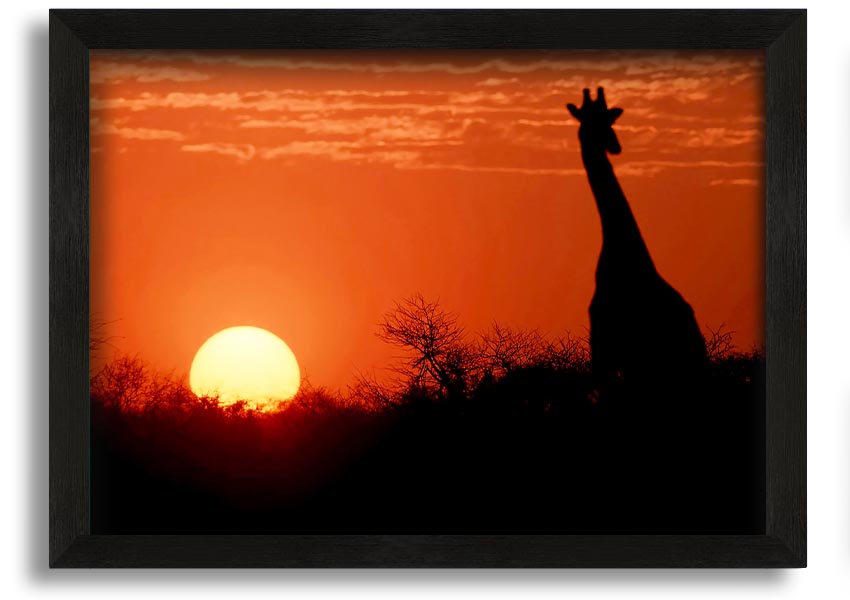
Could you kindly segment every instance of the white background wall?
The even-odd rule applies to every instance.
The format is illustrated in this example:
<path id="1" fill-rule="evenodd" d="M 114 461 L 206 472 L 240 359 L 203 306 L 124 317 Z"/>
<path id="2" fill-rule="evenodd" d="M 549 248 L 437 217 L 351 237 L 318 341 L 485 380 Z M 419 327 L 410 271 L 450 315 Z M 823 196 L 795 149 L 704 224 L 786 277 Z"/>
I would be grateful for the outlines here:
<path id="1" fill-rule="evenodd" d="M 1 74 L 0 146 L 2 171 L 0 202 L 0 258 L 3 268 L 0 284 L 3 391 L 0 395 L 0 474 L 0 546 L 2 553 L 1 597 L 133 598 L 201 596 L 211 598 L 250 597 L 375 598 L 565 598 L 738 598 L 757 599 L 850 597 L 850 335 L 850 280 L 850 30 L 850 9 L 838 0 L 803 2 L 746 2 L 749 8 L 809 7 L 808 78 L 810 85 L 808 155 L 809 300 L 808 413 L 808 569 L 784 571 L 342 571 L 72 571 L 49 572 L 46 568 L 47 520 L 47 117 L 47 11 L 49 7 L 120 7 L 121 2 L 74 2 L 34 0 L 5 3 L 0 19 L 3 68 Z M 400 7 L 486 7 L 559 8 L 602 7 L 733 8 L 733 3 L 679 0 L 660 2 L 430 1 L 408 2 L 228 2 L 213 0 L 173 3 L 135 1 L 126 7 Z"/>

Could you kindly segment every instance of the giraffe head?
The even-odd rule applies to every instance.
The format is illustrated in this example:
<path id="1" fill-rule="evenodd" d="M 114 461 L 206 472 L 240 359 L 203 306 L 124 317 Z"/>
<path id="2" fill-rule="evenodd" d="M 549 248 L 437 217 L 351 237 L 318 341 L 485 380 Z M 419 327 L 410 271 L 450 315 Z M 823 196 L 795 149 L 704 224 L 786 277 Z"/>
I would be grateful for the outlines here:
<path id="1" fill-rule="evenodd" d="M 590 90 L 586 88 L 583 91 L 583 102 L 580 108 L 571 103 L 567 105 L 569 113 L 580 122 L 579 138 L 583 148 L 591 150 L 605 151 L 612 154 L 617 154 L 621 153 L 621 147 L 612 126 L 615 121 L 624 111 L 619 108 L 608 108 L 605 100 L 603 87 L 598 87 L 597 97 L 595 101 L 591 99 Z"/>

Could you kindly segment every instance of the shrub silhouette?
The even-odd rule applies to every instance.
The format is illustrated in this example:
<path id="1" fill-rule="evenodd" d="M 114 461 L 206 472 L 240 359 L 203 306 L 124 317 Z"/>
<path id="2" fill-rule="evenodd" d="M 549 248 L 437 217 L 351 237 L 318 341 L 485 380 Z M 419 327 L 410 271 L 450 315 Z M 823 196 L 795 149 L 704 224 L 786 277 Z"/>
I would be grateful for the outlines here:
<path id="1" fill-rule="evenodd" d="M 518 331 L 493 321 L 489 330 L 482 334 L 480 350 L 485 366 L 486 373 L 495 376 L 502 376 L 514 370 L 537 364 L 542 360 L 545 342 L 537 330 L 525 331 Z"/>
<path id="2" fill-rule="evenodd" d="M 586 339 L 566 335 L 549 340 L 536 331 L 521 331 L 495 323 L 481 334 L 469 334 L 460 326 L 458 317 L 416 294 L 383 318 L 377 335 L 403 350 L 393 381 L 362 375 L 343 393 L 305 383 L 295 397 L 264 413 L 245 401 L 223 406 L 216 397 L 196 397 L 181 378 L 156 372 L 137 357 L 119 357 L 92 377 L 92 528 L 95 533 L 357 533 L 378 531 L 436 533 L 754 533 L 762 528 L 761 431 L 762 354 L 737 352 L 723 328 L 707 333 L 711 363 L 702 389 L 679 391 L 679 402 L 659 412 L 650 398 L 637 396 L 603 399 L 596 397 Z"/>
<path id="3" fill-rule="evenodd" d="M 466 395 L 470 381 L 477 369 L 478 350 L 466 343 L 464 331 L 458 324 L 457 316 L 441 309 L 437 302 L 429 302 L 419 293 L 396 304 L 395 309 L 384 316 L 378 334 L 381 339 L 404 349 L 406 356 L 402 363 L 394 368 L 407 379 L 412 389 L 435 390 L 439 397 L 457 399 Z"/>

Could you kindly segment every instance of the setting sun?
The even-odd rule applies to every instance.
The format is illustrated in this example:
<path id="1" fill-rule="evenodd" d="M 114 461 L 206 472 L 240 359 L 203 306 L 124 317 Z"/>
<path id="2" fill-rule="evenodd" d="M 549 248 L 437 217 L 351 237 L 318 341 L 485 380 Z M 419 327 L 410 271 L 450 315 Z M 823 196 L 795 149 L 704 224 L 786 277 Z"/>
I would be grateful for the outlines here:
<path id="1" fill-rule="evenodd" d="M 287 400 L 296 394 L 300 384 L 300 370 L 294 354 L 284 341 L 264 329 L 248 326 L 226 328 L 211 337 L 198 349 L 191 366 L 190 385 L 193 391 L 200 396 L 207 395 L 217 395 L 224 406 L 243 400 L 262 406 L 272 400 Z"/>

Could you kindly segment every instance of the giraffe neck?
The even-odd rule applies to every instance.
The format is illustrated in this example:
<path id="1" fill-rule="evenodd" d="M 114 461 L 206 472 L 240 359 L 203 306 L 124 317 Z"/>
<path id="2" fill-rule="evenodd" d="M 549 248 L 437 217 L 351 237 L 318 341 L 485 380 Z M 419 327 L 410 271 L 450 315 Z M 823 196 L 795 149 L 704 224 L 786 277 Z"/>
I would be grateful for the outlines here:
<path id="1" fill-rule="evenodd" d="M 596 203 L 602 225 L 603 243 L 598 270 L 605 264 L 610 267 L 628 269 L 631 275 L 646 271 L 655 272 L 655 268 L 636 221 L 604 149 L 591 149 L 582 148 L 582 158 Z"/>

